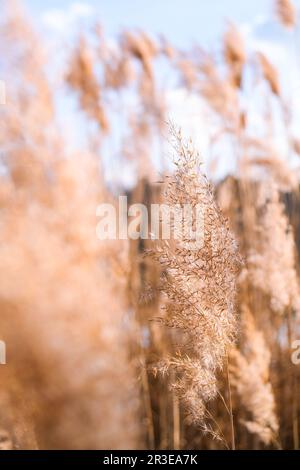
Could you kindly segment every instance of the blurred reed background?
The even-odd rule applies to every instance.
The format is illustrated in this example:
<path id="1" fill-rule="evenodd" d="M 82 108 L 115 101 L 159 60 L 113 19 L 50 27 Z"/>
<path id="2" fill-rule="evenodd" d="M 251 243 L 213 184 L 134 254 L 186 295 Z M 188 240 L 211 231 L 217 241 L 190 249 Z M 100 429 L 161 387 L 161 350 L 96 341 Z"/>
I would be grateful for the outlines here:
<path id="1" fill-rule="evenodd" d="M 81 33 L 72 48 L 65 49 L 58 80 L 50 81 L 56 57 L 49 56 L 20 2 L 2 0 L 1 4 L 0 77 L 6 84 L 6 104 L 0 107 L 0 273 L 0 337 L 7 345 L 7 364 L 0 367 L 0 447 L 4 449 L 286 449 L 299 448 L 300 366 L 292 362 L 293 342 L 300 338 L 299 262 L 300 236 L 299 168 L 300 140 L 293 131 L 292 121 L 299 103 L 290 101 L 277 69 L 263 52 L 248 54 L 247 45 L 233 22 L 226 25 L 219 58 L 198 46 L 181 51 L 162 36 L 153 38 L 145 31 L 123 30 L 112 44 L 99 23 Z M 204 246 L 196 251 L 180 248 L 175 242 L 143 240 L 98 240 L 96 207 L 103 202 L 117 205 L 119 195 L 127 194 L 131 203 L 201 204 L 205 215 Z M 168 95 L 177 86 L 204 108 L 209 132 L 205 165 L 185 131 L 169 123 Z M 64 107 L 64 99 L 76 100 L 78 117 L 72 145 L 59 124 L 57 106 Z M 296 38 L 297 12 L 291 0 L 274 1 L 273 17 Z M 171 146 L 176 165 L 171 165 L 166 154 Z M 284 153 L 275 145 L 279 134 L 284 144 Z M 253 126 L 253 104 L 260 127 Z M 226 158 L 234 169 L 226 172 Z M 128 180 L 110 177 L 128 174 Z"/>

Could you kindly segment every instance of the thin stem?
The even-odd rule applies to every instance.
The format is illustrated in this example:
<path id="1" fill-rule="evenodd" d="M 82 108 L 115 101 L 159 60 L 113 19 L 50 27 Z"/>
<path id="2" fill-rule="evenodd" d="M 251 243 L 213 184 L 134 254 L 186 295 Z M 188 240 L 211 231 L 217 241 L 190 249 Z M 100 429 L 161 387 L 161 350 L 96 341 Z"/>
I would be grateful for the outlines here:
<path id="1" fill-rule="evenodd" d="M 179 403 L 174 391 L 173 392 L 173 448 L 176 450 L 180 450 L 180 412 Z"/>
<path id="2" fill-rule="evenodd" d="M 293 440 L 294 450 L 299 450 L 299 436 L 298 413 L 298 408 L 297 385 L 297 378 L 295 373 L 294 367 L 292 363 L 290 370 L 290 380 L 292 391 L 292 418 Z M 287 314 L 287 324 L 288 340 L 288 344 L 291 354 L 292 352 L 292 325 L 291 310 L 289 307 Z"/>
<path id="3" fill-rule="evenodd" d="M 146 416 L 147 430 L 148 441 L 150 450 L 155 449 L 155 440 L 154 429 L 152 409 L 151 403 L 150 390 L 147 371 L 144 356 L 141 361 L 141 377 L 143 393 L 144 403 Z"/>
<path id="4" fill-rule="evenodd" d="M 228 389 L 229 405 L 230 422 L 231 428 L 231 444 L 232 450 L 235 450 L 235 438 L 234 425 L 232 403 L 231 389 L 230 382 L 229 365 L 228 356 L 228 352 L 226 355 L 226 364 L 227 384 Z"/>

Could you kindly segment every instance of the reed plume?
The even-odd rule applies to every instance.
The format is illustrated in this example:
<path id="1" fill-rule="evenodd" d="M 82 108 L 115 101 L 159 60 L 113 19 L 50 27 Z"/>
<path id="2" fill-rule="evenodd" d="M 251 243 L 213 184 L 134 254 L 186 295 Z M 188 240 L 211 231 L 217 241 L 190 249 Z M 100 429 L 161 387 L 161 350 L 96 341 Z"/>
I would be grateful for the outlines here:
<path id="1" fill-rule="evenodd" d="M 182 207 L 188 203 L 194 208 L 200 204 L 204 218 L 203 245 L 196 249 L 190 249 L 175 242 L 171 244 L 167 241 L 162 241 L 162 245 L 155 250 L 154 256 L 159 262 L 164 272 L 162 288 L 168 299 L 163 320 L 164 324 L 175 330 L 175 354 L 161 365 L 162 371 L 175 370 L 175 378 L 172 385 L 184 404 L 190 420 L 200 425 L 202 429 L 209 430 L 205 423 L 208 413 L 205 405 L 218 395 L 217 373 L 223 366 L 229 348 L 234 342 L 236 335 L 235 296 L 235 282 L 240 260 L 236 243 L 229 230 L 228 225 L 217 206 L 209 183 L 199 168 L 199 156 L 190 142 L 185 142 L 180 132 L 173 129 L 174 145 L 177 157 L 175 173 L 166 181 L 165 202 L 172 207 Z"/>
<path id="2" fill-rule="evenodd" d="M 261 51 L 259 54 L 258 52 L 258 57 L 262 72 L 264 78 L 268 83 L 272 91 L 275 95 L 280 96 L 280 91 L 281 91 L 280 87 L 279 78 L 278 72 L 275 67 L 269 60 Z"/>
<path id="3" fill-rule="evenodd" d="M 299 312 L 299 292 L 298 279 L 296 270 L 295 245 L 293 232 L 286 215 L 283 203 L 280 201 L 279 194 L 277 187 L 271 182 L 268 187 L 267 194 L 264 190 L 264 206 L 257 227 L 256 249 L 254 245 L 248 255 L 249 273 L 251 281 L 257 289 L 261 289 L 270 296 L 272 309 L 276 312 L 283 314 L 287 307 L 293 306 Z M 284 245 L 284 251 L 281 250 Z"/>
<path id="4" fill-rule="evenodd" d="M 0 429 L 4 428 L 3 443 L 8 447 L 28 449 L 58 449 L 134 448 L 139 446 L 136 424 L 138 401 L 134 390 L 135 370 L 129 358 L 130 325 L 124 327 L 128 311 L 124 270 L 116 269 L 126 261 L 128 247 L 125 242 L 117 245 L 101 243 L 95 233 L 97 205 L 111 197 L 106 191 L 96 155 L 85 152 L 66 155 L 64 142 L 56 129 L 48 132 L 52 123 L 50 86 L 43 71 L 42 63 L 32 49 L 32 35 L 30 27 L 21 15 L 16 16 L 12 13 L 7 20 L 7 27 L 1 31 L 1 44 L 9 49 L 13 35 L 17 51 L 21 48 L 23 56 L 16 71 L 9 62 L 6 69 L 14 71 L 14 80 L 10 81 L 10 105 L 3 109 L 7 133 L 1 134 L 1 143 L 5 156 L 1 162 L 5 171 L 0 174 L 1 188 L 0 202 L 1 220 L 0 267 L 2 274 L 0 293 L 1 316 L 0 321 L 1 338 L 8 346 L 9 362 L 1 371 L 0 414 Z M 30 93 L 46 98 L 39 103 Z M 19 86 L 22 82 L 27 85 L 20 94 Z M 40 118 L 37 122 L 32 119 L 38 111 Z M 29 76 L 27 59 L 33 67 Z M 25 131 L 27 139 L 21 139 Z"/>
<path id="5" fill-rule="evenodd" d="M 156 38 L 141 30 L 124 30 L 110 38 L 97 22 L 94 29 L 82 31 L 72 50 L 50 56 L 16 0 L 1 0 L 0 5 L 0 79 L 6 82 L 7 103 L 0 106 L 0 308 L 0 339 L 7 344 L 7 364 L 0 367 L 0 447 L 4 449 L 96 448 L 217 449 L 230 446 L 242 449 L 279 447 L 299 449 L 299 367 L 293 364 L 293 341 L 300 338 L 299 268 L 297 259 L 300 252 L 299 141 L 294 130 L 298 102 L 287 103 L 286 81 L 264 53 L 256 54 L 233 23 L 227 25 L 221 44 L 209 52 L 197 45 L 182 50 L 163 37 Z M 155 202 L 175 210 L 170 223 L 176 237 L 156 243 L 152 240 L 98 240 L 95 231 L 97 224 L 96 207 L 103 202 L 117 207 L 117 196 L 122 194 L 150 209 Z M 184 124 L 195 129 L 207 150 L 207 164 L 225 219 L 215 200 L 214 189 L 203 174 L 197 153 L 178 131 L 172 130 L 176 156 L 175 172 L 166 169 L 166 115 L 178 112 Z M 78 99 L 80 113 L 72 112 L 72 129 L 61 130 L 61 105 L 65 105 L 64 86 L 56 87 L 59 76 Z M 297 14 L 291 1 L 276 1 L 277 17 L 286 28 L 296 28 Z M 240 264 L 239 250 L 246 263 L 240 275 L 236 298 L 236 279 Z M 177 225 L 177 209 L 183 209 L 183 227 Z M 154 260 L 141 254 L 151 248 Z M 165 185 L 156 184 L 158 169 Z M 57 71 L 54 85 L 49 79 L 53 70 Z M 195 219 L 198 208 L 205 225 Z M 184 211 L 185 205 L 192 207 L 193 216 Z M 199 133 L 198 119 L 207 126 Z"/>
<path id="6" fill-rule="evenodd" d="M 297 20 L 297 14 L 296 9 L 293 3 L 289 0 L 276 0 L 275 7 L 277 15 L 279 20 L 282 24 L 284 26 L 291 29 L 291 28 L 295 27 Z"/>
<path id="7" fill-rule="evenodd" d="M 81 107 L 88 115 L 98 123 L 101 130 L 106 133 L 109 129 L 108 119 L 102 103 L 101 89 L 94 70 L 92 54 L 88 47 L 86 40 L 82 37 L 79 42 L 77 50 L 75 51 L 69 66 L 69 71 L 66 77 L 67 82 L 77 93 L 79 97 Z"/>
<path id="8" fill-rule="evenodd" d="M 246 61 L 246 55 L 244 43 L 243 39 L 240 33 L 233 23 L 229 25 L 224 35 L 224 56 L 227 63 L 229 67 L 231 75 L 231 79 L 234 86 L 240 87 L 242 79 L 243 67 Z"/>
<path id="9" fill-rule="evenodd" d="M 244 406 L 251 417 L 242 420 L 242 424 L 247 428 L 249 432 L 257 435 L 262 442 L 266 445 L 274 444 L 277 440 L 279 425 L 275 407 L 275 400 L 270 378 L 270 373 L 271 353 L 267 345 L 262 332 L 257 329 L 253 316 L 250 311 L 246 306 L 242 306 L 241 327 L 242 332 L 241 345 L 241 349 L 234 348 L 231 352 L 231 369 L 232 384 L 238 395 L 238 399 L 237 403 L 239 407 Z"/>

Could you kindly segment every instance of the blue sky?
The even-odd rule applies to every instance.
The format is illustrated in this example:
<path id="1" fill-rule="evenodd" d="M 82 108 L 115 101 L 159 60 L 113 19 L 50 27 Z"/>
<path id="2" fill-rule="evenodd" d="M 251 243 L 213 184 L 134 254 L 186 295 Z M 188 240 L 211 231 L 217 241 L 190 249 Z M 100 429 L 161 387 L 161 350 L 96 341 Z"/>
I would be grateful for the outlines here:
<path id="1" fill-rule="evenodd" d="M 123 29 L 139 28 L 150 34 L 163 34 L 170 42 L 183 49 L 196 43 L 213 52 L 220 52 L 222 44 L 220 40 L 225 29 L 227 20 L 233 21 L 237 25 L 245 40 L 249 56 L 257 51 L 263 52 L 278 69 L 284 82 L 284 88 L 288 93 L 287 99 L 291 103 L 300 103 L 300 58 L 299 60 L 300 42 L 299 33 L 294 34 L 284 29 L 278 22 L 274 13 L 274 0 L 42 0 L 23 0 L 36 27 L 49 42 L 52 55 L 68 49 L 60 45 L 71 44 L 81 25 L 88 25 L 97 18 L 104 28 L 107 37 L 112 37 Z M 183 90 L 179 88 L 170 92 L 170 118 L 192 136 L 198 147 L 205 154 L 207 150 L 207 138 L 209 131 L 205 118 L 199 110 L 199 105 L 192 96 L 187 96 Z M 68 127 L 70 133 L 79 126 L 74 125 L 74 113 L 66 110 L 66 102 L 62 101 L 64 126 Z M 251 96 L 247 96 L 248 106 L 252 105 L 257 134 L 260 127 L 260 117 Z M 300 110 L 297 109 L 293 121 L 294 134 L 300 136 Z M 285 153 L 284 143 L 277 132 L 279 142 L 274 142 Z M 300 0 L 292 0 L 296 7 L 300 12 Z"/>
<path id="2" fill-rule="evenodd" d="M 72 43 L 74 37 L 80 30 L 80 26 L 88 25 L 98 18 L 104 29 L 107 37 L 113 37 L 123 29 L 139 28 L 153 35 L 162 34 L 173 44 L 181 48 L 188 48 L 196 43 L 214 53 L 221 49 L 221 38 L 226 26 L 227 20 L 233 21 L 239 27 L 249 51 L 261 50 L 282 71 L 288 80 L 293 74 L 286 75 L 286 68 L 297 69 L 296 86 L 300 85 L 298 50 L 300 50 L 300 31 L 294 35 L 287 31 L 278 23 L 274 10 L 275 0 L 42 0 L 23 0 L 26 7 L 38 30 L 61 50 L 61 44 Z M 300 12 L 300 0 L 292 0 L 296 7 Z M 288 87 L 296 87 L 291 82 Z"/>
<path id="3" fill-rule="evenodd" d="M 226 19 L 230 19 L 239 24 L 254 22 L 257 17 L 270 17 L 273 7 L 273 0 L 132 0 L 42 0 L 23 0 L 38 26 L 44 26 L 48 15 L 49 19 L 52 13 L 60 11 L 66 18 L 72 16 L 78 19 L 79 15 L 74 14 L 76 5 L 87 6 L 86 11 L 82 16 L 88 16 L 88 10 L 92 17 L 98 16 L 108 34 L 114 34 L 124 27 L 139 27 L 151 33 L 162 33 L 179 46 L 185 47 L 195 41 L 200 42 L 203 46 L 213 47 L 222 33 Z M 84 8 L 80 9 L 84 13 Z"/>

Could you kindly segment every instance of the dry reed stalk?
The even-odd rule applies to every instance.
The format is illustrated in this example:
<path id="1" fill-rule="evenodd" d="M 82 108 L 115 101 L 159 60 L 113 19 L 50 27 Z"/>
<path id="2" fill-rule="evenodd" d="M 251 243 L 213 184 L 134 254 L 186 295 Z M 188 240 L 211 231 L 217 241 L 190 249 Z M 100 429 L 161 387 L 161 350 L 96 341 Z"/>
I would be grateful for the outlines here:
<path id="1" fill-rule="evenodd" d="M 297 12 L 295 7 L 293 3 L 289 0 L 276 0 L 275 5 L 276 12 L 279 20 L 284 26 L 290 29 L 294 28 L 296 26 L 297 18 Z"/>
<path id="2" fill-rule="evenodd" d="M 223 50 L 226 67 L 198 49 L 187 52 L 180 51 L 164 39 L 157 43 L 143 32 L 124 32 L 118 41 L 107 41 L 100 29 L 95 47 L 82 40 L 70 61 L 71 66 L 67 81 L 78 94 L 81 108 L 96 122 L 104 133 L 108 131 L 108 117 L 119 112 L 125 95 L 134 96 L 138 110 L 122 109 L 123 140 L 120 154 L 138 166 L 138 176 L 153 174 L 152 147 L 162 136 L 167 92 L 155 73 L 161 59 L 178 75 L 184 88 L 205 101 L 213 111 L 214 149 L 223 154 L 222 137 L 231 139 L 240 163 L 238 180 L 218 194 L 249 260 L 245 286 L 241 288 L 240 305 L 247 305 L 256 317 L 243 321 L 243 339 L 234 359 L 245 368 L 241 372 L 230 366 L 222 382 L 217 387 L 216 374 L 226 360 L 226 350 L 235 335 L 233 299 L 236 251 L 205 179 L 200 173 L 196 178 L 187 163 L 193 160 L 187 147 L 180 143 L 181 162 L 166 191 L 173 202 L 201 200 L 209 217 L 204 249 L 192 254 L 172 242 L 159 247 L 157 255 L 165 272 L 163 284 L 169 300 L 161 299 L 146 290 L 147 281 L 155 288 L 161 272 L 141 260 L 142 243 L 128 255 L 127 243 L 98 244 L 94 237 L 95 206 L 104 200 L 113 202 L 98 174 L 96 155 L 71 156 L 70 161 L 65 158 L 64 143 L 55 130 L 52 94 L 44 72 L 45 56 L 39 42 L 14 1 L 6 1 L 8 21 L 1 17 L 1 68 L 8 87 L 9 105 L 1 108 L 1 179 L 0 200 L 1 222 L 1 333 L 14 349 L 8 374 L 1 377 L 6 393 L 0 393 L 0 439 L 4 448 L 95 447 L 133 447 L 144 444 L 152 448 L 196 447 L 217 448 L 219 444 L 199 435 L 198 427 L 181 419 L 181 397 L 192 420 L 216 436 L 219 423 L 225 441 L 236 441 L 240 449 L 257 445 L 238 423 L 248 409 L 247 427 L 268 445 L 276 432 L 277 420 L 273 407 L 274 399 L 269 377 L 269 347 L 272 352 L 272 382 L 279 406 L 277 410 L 281 425 L 280 436 L 285 446 L 298 446 L 299 399 L 297 393 L 298 368 L 290 368 L 291 341 L 299 330 L 299 284 L 292 231 L 276 190 L 265 197 L 265 178 L 274 180 L 281 191 L 294 191 L 284 199 L 298 198 L 298 177 L 277 156 L 278 152 L 270 144 L 274 130 L 271 104 L 274 100 L 268 92 L 268 115 L 261 115 L 267 138 L 251 137 L 251 109 L 243 109 L 243 70 L 250 66 L 242 39 L 233 25 L 224 34 Z M 280 100 L 284 95 L 276 68 L 261 54 L 259 58 L 263 77 L 280 102 L 287 140 L 299 154 L 298 140 L 290 138 L 291 111 Z M 282 23 L 291 29 L 296 23 L 296 13 L 291 1 L 277 1 L 277 12 Z M 169 371 L 173 390 L 168 394 L 166 381 L 153 379 L 148 369 L 158 358 L 169 355 L 161 369 Z M 142 361 L 141 386 L 145 408 L 137 415 L 136 376 L 126 351 L 130 349 L 134 362 Z M 159 302 L 166 307 L 165 324 L 175 328 L 167 332 L 149 320 L 156 316 Z M 236 390 L 245 394 L 239 402 L 231 402 L 231 381 Z M 137 311 L 138 323 L 134 339 L 131 331 L 132 307 Z M 129 307 L 125 285 L 127 280 L 136 297 Z M 138 416 L 148 429 L 139 441 Z M 221 389 L 225 398 L 215 403 L 211 400 Z M 292 214 L 299 235 L 299 217 Z M 113 136 L 115 119 L 109 119 Z M 251 168 L 251 179 L 244 174 Z M 258 331 L 264 327 L 265 337 Z"/>
<path id="3" fill-rule="evenodd" d="M 161 35 L 160 38 L 160 43 L 161 51 L 162 55 L 166 56 L 171 61 L 177 57 L 178 52 L 174 46 L 169 42 L 165 36 Z"/>
<path id="4" fill-rule="evenodd" d="M 234 86 L 239 87 L 241 86 L 243 67 L 246 61 L 246 56 L 244 42 L 242 37 L 240 33 L 237 28 L 233 24 L 229 24 L 224 36 L 224 56 L 227 63 L 229 67 L 231 74 L 231 79 Z"/>
<path id="5" fill-rule="evenodd" d="M 129 32 L 125 32 L 122 37 L 122 44 L 125 50 L 127 51 L 134 57 L 141 62 L 145 74 L 152 82 L 153 76 L 153 68 L 152 64 L 153 58 L 157 55 L 158 51 L 158 47 L 155 43 L 146 33 L 142 32 L 135 35 Z"/>
<path id="6" fill-rule="evenodd" d="M 106 133 L 109 131 L 109 126 L 108 119 L 103 107 L 101 93 L 100 85 L 95 75 L 92 55 L 84 38 L 82 37 L 79 43 L 78 47 L 73 56 L 66 79 L 69 85 L 78 93 L 82 109 L 93 119 L 98 123 L 101 130 Z"/>
<path id="7" fill-rule="evenodd" d="M 153 377 L 150 369 L 153 362 L 153 357 L 161 356 L 166 349 L 166 341 L 158 325 L 153 321 L 153 317 L 156 315 L 159 301 L 157 293 L 157 288 L 160 272 L 158 266 L 150 259 L 143 256 L 145 251 L 152 243 L 148 240 L 130 240 L 130 254 L 129 293 L 130 303 L 135 313 L 136 323 L 136 334 L 137 342 L 132 355 L 138 358 L 140 371 L 142 399 L 144 404 L 143 411 L 147 448 L 161 448 L 165 449 L 170 447 L 168 436 L 168 398 L 157 384 L 153 384 Z M 147 179 L 141 179 L 138 184 L 130 194 L 130 204 L 137 203 L 142 203 L 148 207 L 153 203 L 159 203 L 160 197 L 160 188 L 156 185 L 151 185 Z M 157 418 L 156 406 L 160 410 Z"/>
<path id="8" fill-rule="evenodd" d="M 178 333 L 176 354 L 163 362 L 160 367 L 162 372 L 173 370 L 177 379 L 171 384 L 184 404 L 190 420 L 198 424 L 203 430 L 215 433 L 204 421 L 207 416 L 206 403 L 217 397 L 217 385 L 216 374 L 223 366 L 227 350 L 234 340 L 236 332 L 235 307 L 235 280 L 239 262 L 237 247 L 226 222 L 216 204 L 209 184 L 205 176 L 199 172 L 199 156 L 190 143 L 183 140 L 181 133 L 172 129 L 175 150 L 177 155 L 176 171 L 167 181 L 165 200 L 170 206 L 190 204 L 195 208 L 197 204 L 201 205 L 204 215 L 204 244 L 202 248 L 194 250 L 183 247 L 179 244 L 162 241 L 162 245 L 156 248 L 153 255 L 160 263 L 165 271 L 162 288 L 169 300 L 163 319 L 164 324 L 174 329 Z"/>
<path id="9" fill-rule="evenodd" d="M 200 70 L 204 78 L 200 83 L 199 91 L 201 95 L 209 104 L 214 111 L 224 119 L 224 122 L 228 123 L 235 122 L 237 118 L 238 100 L 237 89 L 229 79 L 224 79 L 221 75 L 212 57 L 204 53 L 200 65 Z M 240 120 L 240 116 L 238 114 L 238 121 Z"/>
<path id="10" fill-rule="evenodd" d="M 228 352 L 226 355 L 226 377 L 227 381 L 228 399 L 228 410 L 230 417 L 231 438 L 231 450 L 235 450 L 236 446 L 235 439 L 235 435 L 234 424 L 233 413 L 232 398 L 231 387 L 230 374 L 229 367 Z"/>
<path id="11" fill-rule="evenodd" d="M 300 139 L 296 139 L 298 138 L 292 140 L 292 145 L 293 149 L 299 157 L 300 153 Z"/>
<path id="12" fill-rule="evenodd" d="M 6 84 L 6 93 L 10 98 L 9 106 L 1 106 L 2 122 L 0 133 L 0 141 L 4 153 L 2 158 L 5 158 L 5 150 L 13 146 L 18 149 L 21 145 L 26 149 L 25 154 L 29 148 L 44 143 L 46 148 L 42 155 L 44 159 L 49 156 L 46 147 L 47 136 L 45 129 L 50 129 L 53 124 L 54 114 L 52 96 L 45 72 L 46 57 L 38 37 L 33 30 L 30 22 L 18 1 L 1 1 L 1 38 L 0 51 L 2 59 L 1 66 L 1 78 Z M 30 136 L 30 142 L 28 142 L 27 136 Z M 31 169 L 27 168 L 29 175 Z"/>
<path id="13" fill-rule="evenodd" d="M 256 178 L 267 179 L 267 182 L 270 177 L 276 182 L 276 184 L 281 191 L 289 192 L 296 189 L 299 183 L 299 177 L 295 171 L 293 171 L 285 161 L 277 155 L 275 149 L 270 147 L 260 146 L 262 151 L 268 153 L 268 154 L 253 158 L 245 158 L 242 163 L 242 170 L 246 171 L 256 167 L 260 167 L 261 173 L 260 177 L 257 174 Z"/>
<path id="14" fill-rule="evenodd" d="M 129 359 L 128 346 L 132 334 L 127 300 L 123 264 L 128 248 L 126 243 L 103 243 L 98 240 L 95 233 L 97 205 L 103 201 L 113 201 L 104 188 L 96 155 L 83 154 L 66 157 L 57 132 L 49 134 L 40 105 L 30 94 L 19 99 L 18 82 L 25 83 L 43 97 L 43 90 L 49 90 L 42 71 L 31 47 L 31 36 L 20 34 L 14 46 L 18 51 L 18 43 L 25 55 L 17 70 L 12 67 L 14 79 L 11 83 L 11 105 L 4 110 L 9 116 L 13 108 L 22 117 L 22 121 L 8 122 L 1 144 L 5 151 L 5 172 L 1 173 L 1 210 L 0 261 L 2 276 L 0 290 L 1 315 L 0 324 L 1 334 L 9 349 L 9 362 L 1 373 L 3 386 L 9 398 L 7 408 L 1 407 L 0 418 L 7 426 L 19 448 L 36 448 L 35 437 L 41 449 L 58 448 L 136 448 L 140 446 L 136 424 L 138 403 L 135 372 Z M 1 45 L 10 44 L 10 37 L 5 35 L 7 30 L 12 34 L 15 30 L 7 28 L 1 38 Z M 33 123 L 32 116 L 38 109 L 42 116 Z M 26 57 L 33 67 L 29 81 Z M 26 140 L 19 139 L 25 128 Z M 115 270 L 115 265 L 122 265 L 119 271 Z"/>
<path id="15" fill-rule="evenodd" d="M 105 87 L 114 89 L 118 90 L 129 85 L 135 80 L 135 71 L 132 63 L 129 57 L 126 57 L 126 55 L 121 55 L 115 58 L 110 56 L 109 60 L 105 63 Z"/>
<path id="16" fill-rule="evenodd" d="M 274 183 L 270 183 L 265 197 L 263 213 L 258 223 L 256 232 L 258 237 L 256 241 L 256 245 L 248 252 L 248 261 L 250 280 L 255 287 L 262 290 L 270 296 L 272 309 L 277 313 L 284 314 L 287 308 L 292 307 L 299 312 L 299 289 L 296 269 L 295 248 L 294 236 L 285 213 L 283 204 L 280 202 L 278 189 Z"/>
<path id="17" fill-rule="evenodd" d="M 138 444 L 135 435 L 135 411 L 134 374 L 128 358 L 126 342 L 130 335 L 130 328 L 124 328 L 122 321 L 126 310 L 125 289 L 112 269 L 110 261 L 112 253 L 95 239 L 94 211 L 99 199 L 92 193 L 92 179 L 82 161 L 75 161 L 74 170 L 63 168 L 56 170 L 56 186 L 50 208 L 31 198 L 29 207 L 25 202 L 20 213 L 16 206 L 18 198 L 16 193 L 10 194 L 10 202 L 5 205 L 8 212 L 2 221 L 3 227 L 1 238 L 1 269 L 5 269 L 6 277 L 1 286 L 0 296 L 3 314 L 1 322 L 4 339 L 10 347 L 11 354 L 9 367 L 24 396 L 34 402 L 36 410 L 32 413 L 31 418 L 39 430 L 38 440 L 40 448 L 135 448 Z M 5 309 L 6 304 L 16 306 L 13 310 Z M 51 189 L 45 187 L 43 191 L 51 193 Z M 8 382 L 7 389 L 14 394 Z M 84 184 L 83 175 L 88 177 Z"/>
<path id="18" fill-rule="evenodd" d="M 137 60 L 141 65 L 141 72 L 139 75 L 139 85 L 138 83 L 139 94 L 144 104 L 148 109 L 148 111 L 156 107 L 159 102 L 156 98 L 155 80 L 154 67 L 153 63 L 159 52 L 158 44 L 144 32 L 140 32 L 139 34 L 135 34 L 128 32 L 124 32 L 121 38 L 121 48 L 124 49 L 129 56 Z"/>
<path id="19" fill-rule="evenodd" d="M 197 89 L 197 85 L 199 85 L 199 81 L 197 71 L 197 67 L 195 63 L 187 57 L 182 56 L 178 61 L 177 66 L 180 71 L 182 75 L 182 82 L 185 88 L 189 90 Z"/>
<path id="20" fill-rule="evenodd" d="M 292 408 L 291 413 L 293 438 L 293 442 L 294 450 L 299 450 L 299 434 L 298 411 L 297 383 L 297 375 L 295 369 L 295 365 L 291 364 L 289 368 L 289 376 L 288 378 L 291 385 L 292 395 Z M 290 356 L 292 358 L 293 351 L 292 346 L 294 338 L 294 333 L 295 322 L 293 321 L 291 309 L 288 307 L 286 322 L 287 320 L 287 334 L 288 348 Z"/>
<path id="21" fill-rule="evenodd" d="M 173 448 L 177 450 L 180 450 L 180 406 L 176 393 L 173 393 Z"/>
<path id="22" fill-rule="evenodd" d="M 279 427 L 278 420 L 275 410 L 275 402 L 272 387 L 269 378 L 269 373 L 271 358 L 271 354 L 268 348 L 262 333 L 256 328 L 254 319 L 247 307 L 242 307 L 242 337 L 241 352 L 236 348 L 231 351 L 231 371 L 232 383 L 238 395 L 238 404 L 242 404 L 251 415 L 251 419 L 244 420 L 243 423 L 250 432 L 256 434 L 265 445 L 276 444 Z"/>
<path id="23" fill-rule="evenodd" d="M 264 79 L 267 81 L 272 91 L 275 95 L 280 96 L 280 85 L 278 72 L 275 67 L 264 54 L 260 52 L 258 55 L 259 62 L 261 67 Z"/>

